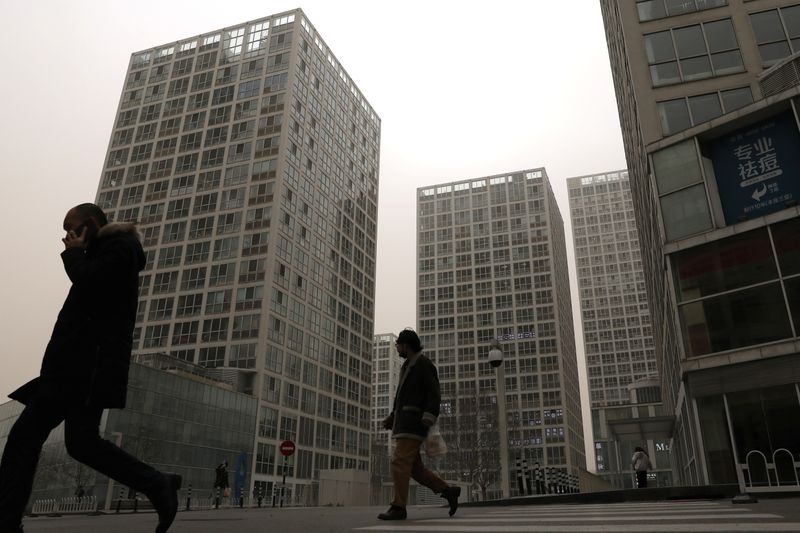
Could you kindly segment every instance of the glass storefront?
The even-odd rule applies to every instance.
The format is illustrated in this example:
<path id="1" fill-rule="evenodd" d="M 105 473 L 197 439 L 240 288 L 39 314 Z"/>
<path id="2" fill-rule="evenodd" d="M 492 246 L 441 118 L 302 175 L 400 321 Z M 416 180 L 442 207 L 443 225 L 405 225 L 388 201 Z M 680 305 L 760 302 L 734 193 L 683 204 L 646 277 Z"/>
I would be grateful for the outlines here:
<path id="1" fill-rule="evenodd" d="M 676 294 L 688 357 L 694 357 L 788 339 L 796 337 L 800 320 L 800 299 L 796 296 L 800 289 L 800 217 L 681 251 L 672 255 Z"/>
<path id="2" fill-rule="evenodd" d="M 755 389 L 696 399 L 699 416 L 699 425 L 702 432 L 710 484 L 737 482 L 737 473 L 741 473 L 744 483 L 751 487 L 797 485 L 799 472 L 796 465 L 800 464 L 800 432 L 797 428 L 800 421 L 800 391 L 795 383 L 772 387 Z M 735 455 L 731 444 L 735 445 Z"/>

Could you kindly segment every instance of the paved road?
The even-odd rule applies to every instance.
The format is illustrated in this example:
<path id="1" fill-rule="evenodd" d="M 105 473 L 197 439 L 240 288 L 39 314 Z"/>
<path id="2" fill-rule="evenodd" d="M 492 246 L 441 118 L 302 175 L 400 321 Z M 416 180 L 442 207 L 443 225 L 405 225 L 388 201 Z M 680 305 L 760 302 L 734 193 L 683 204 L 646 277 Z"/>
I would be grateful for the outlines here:
<path id="1" fill-rule="evenodd" d="M 180 513 L 170 533 L 208 533 L 213 532 L 258 533 L 362 533 L 375 532 L 508 533 L 588 533 L 597 532 L 624 533 L 679 532 L 683 533 L 786 532 L 800 532 L 800 499 L 765 500 L 752 505 L 733 505 L 727 501 L 660 502 L 598 505 L 564 505 L 462 508 L 453 519 L 447 516 L 446 509 L 438 507 L 413 507 L 409 509 L 409 519 L 403 522 L 380 522 L 375 517 L 383 508 L 308 508 L 224 510 Z M 133 533 L 153 531 L 157 519 L 151 512 L 135 515 L 111 515 L 92 517 L 32 518 L 25 521 L 25 533 Z"/>

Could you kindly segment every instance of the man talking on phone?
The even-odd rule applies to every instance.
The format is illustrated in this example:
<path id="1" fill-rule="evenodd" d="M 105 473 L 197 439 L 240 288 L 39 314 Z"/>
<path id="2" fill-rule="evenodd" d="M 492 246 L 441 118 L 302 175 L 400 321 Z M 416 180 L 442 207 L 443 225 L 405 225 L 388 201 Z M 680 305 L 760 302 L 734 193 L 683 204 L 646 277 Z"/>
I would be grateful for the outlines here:
<path id="1" fill-rule="evenodd" d="M 181 484 L 181 476 L 159 472 L 99 436 L 99 424 L 104 409 L 125 407 L 132 340 L 138 301 L 138 275 L 147 262 L 134 224 L 109 223 L 103 211 L 96 205 L 86 203 L 70 209 L 63 222 L 65 250 L 60 255 L 72 285 L 58 317 L 43 358 L 40 375 L 9 396 L 26 405 L 10 432 L 0 463 L 0 533 L 22 533 L 22 515 L 30 497 L 40 451 L 50 432 L 63 421 L 66 451 L 75 459 L 105 475 L 148 496 L 158 513 L 157 533 L 165 533 L 173 522 L 178 507 L 177 492 Z"/>

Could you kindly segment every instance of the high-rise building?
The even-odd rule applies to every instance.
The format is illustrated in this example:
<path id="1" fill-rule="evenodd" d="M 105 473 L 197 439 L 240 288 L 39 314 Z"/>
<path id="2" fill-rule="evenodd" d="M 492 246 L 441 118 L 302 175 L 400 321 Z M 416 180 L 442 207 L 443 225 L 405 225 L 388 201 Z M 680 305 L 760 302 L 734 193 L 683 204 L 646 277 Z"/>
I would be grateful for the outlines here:
<path id="1" fill-rule="evenodd" d="M 373 347 L 373 364 L 372 427 L 378 436 L 378 440 L 387 445 L 388 434 L 383 428 L 382 422 L 391 412 L 395 393 L 399 380 L 400 370 L 403 360 L 398 356 L 395 346 L 397 335 L 390 333 L 375 335 Z"/>
<path id="2" fill-rule="evenodd" d="M 293 10 L 185 39 L 132 54 L 96 201 L 115 221 L 138 221 L 148 261 L 141 278 L 140 303 L 133 349 L 135 353 L 165 352 L 203 366 L 237 370 L 239 388 L 260 399 L 251 479 L 271 489 L 284 472 L 278 444 L 294 440 L 298 449 L 288 466 L 289 497 L 313 503 L 320 468 L 368 470 L 380 130 L 380 119 L 301 10 Z"/>
<path id="3" fill-rule="evenodd" d="M 391 499 L 391 481 L 390 460 L 393 448 L 392 444 L 391 433 L 383 428 L 383 420 L 387 418 L 392 410 L 395 392 L 398 384 L 403 359 L 398 356 L 395 344 L 398 336 L 392 333 L 375 335 L 373 346 L 373 369 L 371 421 L 372 432 L 371 451 L 371 471 L 373 504 L 382 504 Z"/>
<path id="4" fill-rule="evenodd" d="M 671 485 L 671 470 L 668 457 L 668 441 L 647 438 L 645 429 L 656 417 L 664 417 L 653 341 L 652 328 L 628 174 L 625 170 L 567 179 L 588 379 L 597 472 L 618 488 L 632 487 L 634 478 L 630 460 L 637 445 L 647 449 L 654 467 L 648 472 L 653 486 Z"/>
<path id="5" fill-rule="evenodd" d="M 488 364 L 488 354 L 497 340 L 504 355 L 509 461 L 509 471 L 514 472 L 517 457 L 574 474 L 585 466 L 581 410 L 563 222 L 544 168 L 447 183 L 418 189 L 418 328 L 426 353 L 437 363 L 442 393 L 441 430 L 450 450 L 438 467 L 448 480 L 478 483 L 485 498 L 501 494 L 498 455 L 499 440 L 496 371 Z M 512 481 L 511 494 L 518 494 L 518 484 Z"/>
<path id="6" fill-rule="evenodd" d="M 759 490 L 762 485 L 798 486 L 791 465 L 800 452 L 800 434 L 789 426 L 800 418 L 800 367 L 797 363 L 800 323 L 799 198 L 800 140 L 795 110 L 800 89 L 796 72 L 800 47 L 800 5 L 797 1 L 695 0 L 601 0 L 643 261 L 665 409 L 675 420 L 650 429 L 663 432 L 671 441 L 671 458 L 676 484 L 739 483 L 743 490 Z"/>

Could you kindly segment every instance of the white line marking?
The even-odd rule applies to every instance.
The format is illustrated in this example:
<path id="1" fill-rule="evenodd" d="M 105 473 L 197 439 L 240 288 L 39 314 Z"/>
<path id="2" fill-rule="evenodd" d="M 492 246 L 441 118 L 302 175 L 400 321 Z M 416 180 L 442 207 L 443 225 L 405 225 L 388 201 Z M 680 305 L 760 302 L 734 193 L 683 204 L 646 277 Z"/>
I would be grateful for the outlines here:
<path id="1" fill-rule="evenodd" d="M 716 524 L 695 524 L 691 526 L 682 524 L 613 525 L 615 524 L 595 525 L 584 524 L 580 525 L 496 525 L 491 528 L 491 533 L 727 533 L 750 532 L 756 533 L 777 532 L 795 532 L 800 531 L 800 522 L 775 522 L 771 523 L 745 524 L 736 523 Z M 443 524 L 427 525 L 406 524 L 408 525 L 383 525 L 359 528 L 364 531 L 419 532 L 488 533 L 485 525 L 470 526 L 464 525 L 447 526 Z"/>
<path id="2" fill-rule="evenodd" d="M 543 516 L 576 516 L 589 515 L 593 516 L 598 515 L 639 515 L 646 516 L 662 514 L 673 514 L 692 515 L 698 513 L 719 512 L 732 513 L 737 514 L 751 512 L 751 509 L 745 508 L 731 508 L 729 509 L 668 509 L 646 510 L 601 510 L 582 511 L 578 512 L 574 511 L 559 511 L 555 510 L 541 511 L 495 512 L 491 513 L 469 514 L 467 516 L 475 517 L 479 516 L 500 518 L 506 516 L 527 516 L 533 518 Z"/>
<path id="3" fill-rule="evenodd" d="M 652 516 L 630 516 L 621 514 L 608 516 L 582 516 L 578 517 L 572 516 L 548 516 L 517 518 L 493 517 L 478 518 L 478 517 L 431 519 L 422 520 L 422 522 L 466 523 L 473 522 L 529 522 L 533 521 L 550 523 L 587 521 L 591 522 L 610 521 L 628 522 L 639 521 L 668 521 L 691 520 L 714 520 L 747 518 L 748 519 L 779 519 L 784 517 L 779 515 L 766 513 L 755 513 L 744 516 L 734 516 L 722 514 L 701 514 L 693 515 L 675 514 Z"/>

